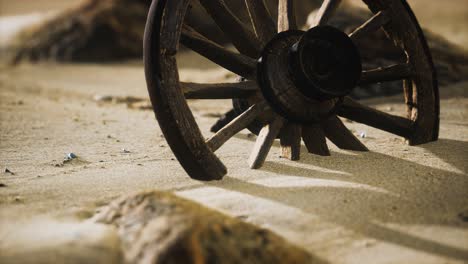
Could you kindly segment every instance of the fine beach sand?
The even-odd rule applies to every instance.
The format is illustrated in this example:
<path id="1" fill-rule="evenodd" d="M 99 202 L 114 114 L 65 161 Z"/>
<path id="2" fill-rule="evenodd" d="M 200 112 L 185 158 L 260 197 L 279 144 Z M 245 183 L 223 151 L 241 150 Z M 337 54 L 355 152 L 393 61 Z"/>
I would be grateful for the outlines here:
<path id="1" fill-rule="evenodd" d="M 355 123 L 344 123 L 357 135 L 364 131 L 368 137 L 361 139 L 372 151 L 361 153 L 339 150 L 330 142 L 332 157 L 320 157 L 307 154 L 304 146 L 300 162 L 292 162 L 279 158 L 278 142 L 274 146 L 262 170 L 248 170 L 247 158 L 255 140 L 245 129 L 216 152 L 230 172 L 222 181 L 205 183 L 191 180 L 174 157 L 161 132 L 152 112 L 148 109 L 147 95 L 142 66 L 138 61 L 119 64 L 97 64 L 57 65 L 53 64 L 23 65 L 16 67 L 0 66 L 0 182 L 7 187 L 0 187 L 0 250 L 14 243 L 20 231 L 31 225 L 57 235 L 68 235 L 69 226 L 91 217 L 97 208 L 122 195 L 153 189 L 173 191 L 177 194 L 275 232 L 327 262 L 334 263 L 467 263 L 468 259 L 468 147 L 468 82 L 441 87 L 441 129 L 439 141 L 411 148 L 399 137 Z M 197 82 L 217 82 L 230 80 L 234 77 L 190 52 L 179 56 L 182 80 Z M 230 108 L 230 101 L 192 101 L 190 105 L 203 133 L 208 137 L 210 126 L 217 120 L 217 116 Z M 394 114 L 403 114 L 405 110 L 400 96 L 365 101 L 370 105 Z M 95 101 L 98 96 L 142 98 L 142 102 L 132 104 L 113 102 Z M 69 163 L 61 164 L 65 154 L 74 152 L 79 158 Z M 459 43 L 464 43 L 468 34 L 456 34 Z M 38 243 L 31 236 L 24 243 Z M 51 222 L 65 223 L 61 226 L 46 224 Z M 14 174 L 3 173 L 4 168 L 11 170 Z M 421 11 L 421 1 L 414 1 Z"/>

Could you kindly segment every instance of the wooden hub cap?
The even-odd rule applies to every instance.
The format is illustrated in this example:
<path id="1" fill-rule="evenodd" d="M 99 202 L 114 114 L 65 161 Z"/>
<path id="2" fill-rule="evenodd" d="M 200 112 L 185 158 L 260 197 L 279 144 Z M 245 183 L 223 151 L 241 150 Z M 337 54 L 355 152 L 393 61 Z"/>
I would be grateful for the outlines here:
<path id="1" fill-rule="evenodd" d="M 361 76 L 362 67 L 359 53 L 352 41 L 346 34 L 330 26 L 320 26 L 311 29 L 307 32 L 292 30 L 280 33 L 267 44 L 263 51 L 257 67 L 258 81 L 263 94 L 274 110 L 289 120 L 300 122 L 318 122 L 334 114 L 343 97 L 349 94 L 356 87 Z"/>

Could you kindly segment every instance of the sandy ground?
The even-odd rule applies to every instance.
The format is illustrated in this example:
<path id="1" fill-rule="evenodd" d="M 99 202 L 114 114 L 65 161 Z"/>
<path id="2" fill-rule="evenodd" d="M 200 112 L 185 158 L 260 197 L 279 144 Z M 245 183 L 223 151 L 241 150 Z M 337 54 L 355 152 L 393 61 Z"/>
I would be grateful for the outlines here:
<path id="1" fill-rule="evenodd" d="M 304 154 L 298 163 L 278 158 L 279 146 L 275 144 L 262 170 L 248 170 L 247 158 L 255 140 L 245 130 L 216 152 L 230 172 L 222 181 L 206 183 L 191 180 L 182 169 L 167 145 L 151 111 L 130 108 L 124 103 L 104 103 L 94 101 L 96 95 L 147 98 L 142 66 L 137 62 L 116 65 L 24 65 L 14 68 L 2 66 L 0 72 L 0 183 L 6 186 L 0 188 L 0 248 L 17 235 L 13 230 L 32 226 L 55 233 L 73 229 L 66 224 L 42 224 L 44 218 L 52 218 L 65 223 L 87 219 L 100 206 L 122 195 L 150 189 L 168 190 L 254 224 L 271 229 L 294 243 L 303 247 L 325 262 L 336 263 L 468 263 L 468 223 L 459 216 L 468 212 L 468 82 L 442 88 L 441 139 L 437 142 L 415 147 L 408 147 L 401 138 L 355 123 L 345 123 L 356 134 L 366 131 L 367 137 L 362 141 L 372 150 L 368 154 L 339 150 L 331 144 L 332 157 L 320 157 Z M 216 82 L 231 78 L 231 74 L 219 70 L 192 54 L 183 54 L 180 59 L 182 80 Z M 230 108 L 230 101 L 193 101 L 190 106 L 206 137 L 217 115 Z M 402 99 L 397 96 L 365 102 L 380 109 L 403 115 Z M 64 156 L 72 151 L 80 158 L 62 166 Z M 15 174 L 3 173 L 3 167 Z M 461 0 L 452 3 L 467 3 Z"/>

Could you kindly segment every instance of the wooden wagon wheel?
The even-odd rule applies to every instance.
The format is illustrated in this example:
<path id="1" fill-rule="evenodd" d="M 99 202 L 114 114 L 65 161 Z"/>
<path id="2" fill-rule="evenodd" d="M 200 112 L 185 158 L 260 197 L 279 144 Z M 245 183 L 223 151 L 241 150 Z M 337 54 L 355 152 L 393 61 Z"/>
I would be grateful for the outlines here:
<path id="1" fill-rule="evenodd" d="M 144 46 L 145 67 L 148 89 L 156 116 L 163 132 L 173 152 L 190 177 L 200 180 L 219 180 L 227 173 L 227 169 L 214 153 L 219 148 L 232 137 L 255 121 L 263 124 L 248 162 L 252 169 L 261 167 L 275 139 L 279 136 L 283 156 L 293 160 L 299 160 L 301 137 L 309 152 L 320 155 L 330 155 L 326 142 L 326 137 L 340 148 L 358 151 L 368 150 L 345 126 L 338 116 L 371 126 L 406 138 L 411 146 L 437 140 L 439 125 L 439 97 L 435 71 L 426 41 L 415 17 L 405 0 L 363 0 L 374 15 L 352 33 L 348 35 L 326 24 L 340 4 L 340 0 L 325 0 L 317 14 L 314 27 L 305 32 L 297 29 L 293 0 L 279 0 L 277 19 L 272 18 L 263 0 L 244 0 L 251 19 L 250 25 L 242 22 L 228 7 L 223 0 L 153 0 L 147 23 Z M 229 99 L 248 101 L 244 112 L 209 139 L 205 140 L 187 104 L 186 99 Z M 221 66 L 244 78 L 237 83 L 211 84 L 184 83 L 179 81 L 176 57 L 180 43 Z M 407 118 L 392 115 L 363 105 L 347 96 L 356 85 L 391 81 L 402 80 L 408 113 Z M 362 69 L 359 51 L 354 41 L 382 28 L 391 40 L 407 54 L 401 64 L 375 69 Z M 183 19 L 190 4 L 201 4 L 240 53 L 230 51 L 199 33 Z"/>

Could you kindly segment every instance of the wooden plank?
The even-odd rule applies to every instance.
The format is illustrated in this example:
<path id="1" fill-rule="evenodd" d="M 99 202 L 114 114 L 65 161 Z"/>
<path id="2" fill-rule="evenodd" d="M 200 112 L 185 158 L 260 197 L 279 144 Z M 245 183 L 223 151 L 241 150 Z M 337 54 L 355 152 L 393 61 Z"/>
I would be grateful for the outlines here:
<path id="1" fill-rule="evenodd" d="M 413 123 L 411 120 L 401 117 L 389 114 L 372 108 L 361 104 L 349 97 L 345 97 L 341 106 L 338 111 L 338 115 L 351 120 L 374 127 L 387 132 L 407 138 L 411 136 L 413 132 Z"/>
<path id="2" fill-rule="evenodd" d="M 308 125 L 304 125 L 302 129 L 302 137 L 307 148 L 310 153 L 322 156 L 331 156 L 328 146 L 327 146 L 325 133 L 322 128 L 320 124 L 310 124 Z"/>
<path id="3" fill-rule="evenodd" d="M 220 28 L 231 41 L 236 48 L 242 53 L 253 58 L 258 58 L 261 51 L 262 45 L 260 41 L 252 31 L 237 17 L 234 14 L 228 7 L 223 0 L 199 0 L 202 5 Z"/>
<path id="4" fill-rule="evenodd" d="M 281 131 L 280 138 L 280 142 L 282 157 L 295 161 L 300 159 L 301 139 L 301 135 L 302 131 L 301 129 L 301 125 L 292 123 L 288 123 Z"/>
<path id="5" fill-rule="evenodd" d="M 357 151 L 368 151 L 367 147 L 354 136 L 346 127 L 343 123 L 337 116 L 333 116 L 327 120 L 323 121 L 322 124 L 326 137 L 330 139 L 336 146 L 342 149 Z"/>
<path id="6" fill-rule="evenodd" d="M 298 28 L 294 1 L 298 1 L 296 0 L 279 0 L 278 7 L 278 32 L 281 32 L 289 30 L 293 30 Z"/>
<path id="7" fill-rule="evenodd" d="M 267 105 L 264 101 L 253 105 L 243 113 L 237 117 L 211 137 L 207 142 L 208 147 L 213 151 L 215 151 L 221 147 L 225 143 L 233 136 L 238 133 L 244 129 L 250 124 L 266 109 Z"/>
<path id="8" fill-rule="evenodd" d="M 262 43 L 263 47 L 272 37 L 274 37 L 277 32 L 274 20 L 273 20 L 269 11 L 264 1 L 265 0 L 245 0 L 245 1 L 249 14 L 255 33 Z"/>
<path id="9" fill-rule="evenodd" d="M 226 99 L 243 98 L 247 98 L 255 94 L 258 89 L 257 83 L 254 81 L 245 81 L 247 82 L 231 83 L 209 84 L 192 83 L 182 82 L 181 81 L 180 85 L 186 99 Z"/>
<path id="10" fill-rule="evenodd" d="M 341 4 L 341 0 L 324 0 L 324 1 L 317 13 L 312 27 L 326 25 L 336 11 L 340 4 Z"/>
<path id="11" fill-rule="evenodd" d="M 376 31 L 391 21 L 391 18 L 388 12 L 382 11 L 380 11 L 368 20 L 362 25 L 353 31 L 349 36 L 352 40 L 357 40 L 371 33 Z"/>
<path id="12" fill-rule="evenodd" d="M 405 79 L 412 76 L 412 71 L 410 65 L 406 63 L 397 64 L 385 67 L 383 67 L 371 70 L 363 71 L 361 75 L 361 79 L 359 83 L 361 85 L 371 84 L 376 83 L 393 81 Z"/>
<path id="13" fill-rule="evenodd" d="M 230 71 L 248 79 L 256 79 L 256 60 L 253 59 L 247 56 L 230 51 L 218 44 L 208 39 L 187 25 L 184 25 L 182 32 L 181 39 L 182 44 L 217 64 Z"/>
<path id="14" fill-rule="evenodd" d="M 253 150 L 250 156 L 249 160 L 249 164 L 251 169 L 259 169 L 264 163 L 274 141 L 277 137 L 279 133 L 285 122 L 285 120 L 281 117 L 277 116 L 271 123 L 263 127 L 258 136 Z"/>

